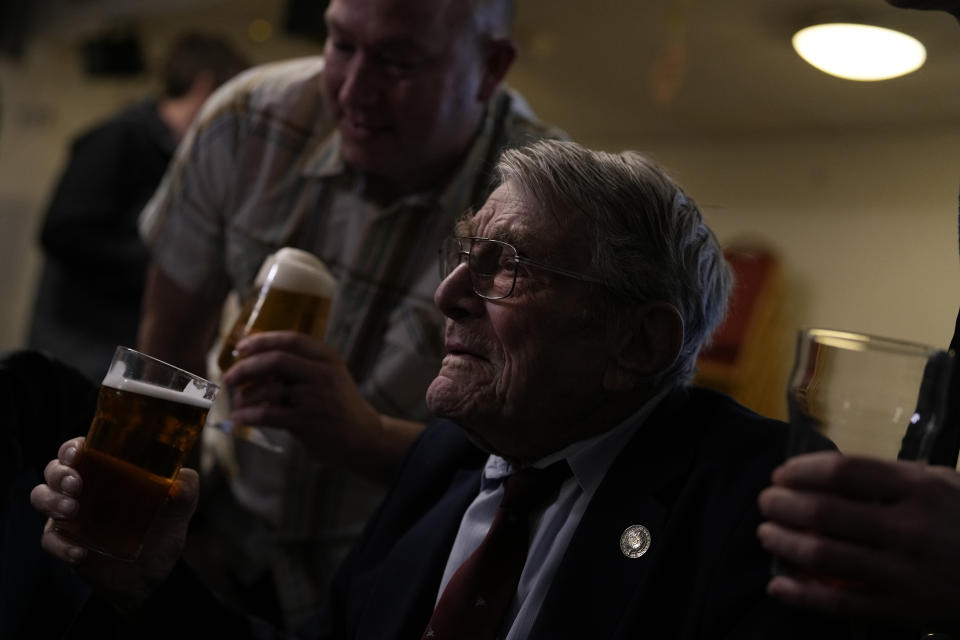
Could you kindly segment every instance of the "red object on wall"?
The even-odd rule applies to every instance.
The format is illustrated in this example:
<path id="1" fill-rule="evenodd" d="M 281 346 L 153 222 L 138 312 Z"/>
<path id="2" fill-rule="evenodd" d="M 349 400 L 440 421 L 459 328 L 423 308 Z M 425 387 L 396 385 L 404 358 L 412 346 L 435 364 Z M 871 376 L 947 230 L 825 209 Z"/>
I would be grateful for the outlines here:
<path id="1" fill-rule="evenodd" d="M 726 248 L 724 254 L 736 277 L 726 318 L 716 330 L 698 358 L 696 383 L 726 392 L 743 404 L 765 415 L 782 418 L 786 416 L 785 388 L 790 358 L 784 341 L 783 286 L 778 258 L 773 252 L 762 246 L 741 244 Z"/>
<path id="2" fill-rule="evenodd" d="M 726 318 L 715 331 L 709 344 L 700 354 L 701 359 L 713 361 L 729 365 L 734 365 L 751 328 L 751 324 L 765 290 L 770 285 L 777 259 L 769 252 L 761 249 L 732 248 L 725 251 L 725 256 L 735 275 L 735 283 L 731 296 Z"/>

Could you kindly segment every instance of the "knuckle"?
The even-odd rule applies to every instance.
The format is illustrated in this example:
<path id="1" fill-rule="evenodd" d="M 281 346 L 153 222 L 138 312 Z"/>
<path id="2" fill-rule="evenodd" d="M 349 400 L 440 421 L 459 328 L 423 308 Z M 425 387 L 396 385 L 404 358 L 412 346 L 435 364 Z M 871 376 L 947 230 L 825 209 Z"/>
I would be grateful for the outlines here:
<path id="1" fill-rule="evenodd" d="M 956 487 L 949 482 L 939 473 L 928 473 L 919 474 L 915 481 L 914 494 L 923 502 L 930 504 L 952 503 L 956 498 L 958 492 Z"/>
<path id="2" fill-rule="evenodd" d="M 829 484 L 841 483 L 845 482 L 848 477 L 855 473 L 856 462 L 852 459 L 846 456 L 840 454 L 828 456 L 824 463 L 824 476 Z"/>
<path id="3" fill-rule="evenodd" d="M 791 513 L 792 509 L 791 505 L 792 501 L 790 492 L 779 487 L 774 486 L 767 489 L 761 494 L 760 499 L 761 510 L 769 517 L 780 518 Z"/>
<path id="4" fill-rule="evenodd" d="M 49 491 L 49 486 L 42 484 L 34 487 L 30 493 L 30 501 L 32 506 L 36 509 L 41 510 L 45 510 L 46 500 L 46 496 Z"/>
<path id="5" fill-rule="evenodd" d="M 57 470 L 60 465 L 59 459 L 55 459 L 48 462 L 44 470 L 44 477 L 48 484 L 56 477 Z"/>
<path id="6" fill-rule="evenodd" d="M 814 568 L 822 568 L 826 565 L 827 551 L 827 545 L 822 537 L 814 535 L 806 535 L 803 540 L 799 541 L 795 548 L 795 557 L 802 565 Z"/>
<path id="7" fill-rule="evenodd" d="M 813 527 L 823 527 L 831 522 L 833 514 L 828 504 L 824 500 L 814 497 L 806 500 L 805 509 L 807 515 L 806 519 Z"/>
<path id="8" fill-rule="evenodd" d="M 82 437 L 77 437 L 66 441 L 61 446 L 58 451 L 58 459 L 65 462 L 72 459 L 76 455 L 85 439 Z M 69 451 L 73 448 L 73 452 Z"/>

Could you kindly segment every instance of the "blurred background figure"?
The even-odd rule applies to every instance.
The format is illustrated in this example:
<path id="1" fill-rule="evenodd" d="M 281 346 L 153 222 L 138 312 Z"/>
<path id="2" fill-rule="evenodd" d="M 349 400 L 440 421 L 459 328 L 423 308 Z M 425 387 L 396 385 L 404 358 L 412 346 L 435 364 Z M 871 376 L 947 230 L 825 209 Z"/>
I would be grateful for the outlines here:
<path id="1" fill-rule="evenodd" d="M 31 344 L 51 353 L 0 350 L 0 630 L 0 638 L 58 638 L 86 596 L 88 590 L 67 570 L 51 562 L 39 549 L 32 533 L 42 524 L 29 507 L 28 490 L 40 478 L 51 448 L 66 435 L 86 431 L 96 397 L 91 393 L 102 376 L 117 343 L 133 344 L 148 253 L 137 236 L 136 221 L 141 208 L 159 183 L 179 139 L 213 89 L 248 65 L 245 59 L 223 38 L 183 29 L 182 35 L 165 40 L 163 63 L 152 72 L 163 86 L 159 97 L 139 102 L 77 136 L 47 211 L 42 234 L 45 262 L 31 335 Z M 30 31 L 13 29 L 14 20 L 0 26 L 0 53 L 9 54 Z M 0 9 L 0 23 L 13 8 L 9 2 Z M 70 362 L 76 368 L 64 367 L 60 361 Z"/>
<path id="2" fill-rule="evenodd" d="M 159 184 L 177 144 L 212 91 L 248 65 L 247 60 L 223 37 L 188 31 L 174 41 L 161 67 L 162 96 L 143 100 L 77 136 L 71 147 L 69 158 L 45 214 L 40 239 L 45 261 L 37 292 L 28 346 L 46 351 L 78 369 L 98 383 L 116 346 L 135 344 L 149 251 L 138 236 L 137 219 L 142 209 Z"/>

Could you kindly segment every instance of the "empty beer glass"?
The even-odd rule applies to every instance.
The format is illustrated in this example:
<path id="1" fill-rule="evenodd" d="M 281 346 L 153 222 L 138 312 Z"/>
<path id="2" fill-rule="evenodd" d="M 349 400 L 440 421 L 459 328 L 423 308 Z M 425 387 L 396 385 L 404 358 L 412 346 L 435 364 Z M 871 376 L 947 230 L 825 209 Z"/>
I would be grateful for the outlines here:
<path id="1" fill-rule="evenodd" d="M 788 404 L 791 426 L 790 456 L 809 450 L 812 432 L 816 431 L 833 441 L 841 453 L 891 459 L 927 461 L 940 430 L 946 403 L 948 381 L 954 358 L 948 352 L 925 345 L 859 333 L 818 328 L 809 328 L 799 332 L 795 362 L 788 388 Z"/>
<path id="2" fill-rule="evenodd" d="M 100 388 L 94 417 L 75 464 L 83 483 L 81 506 L 76 518 L 54 522 L 54 527 L 64 536 L 95 551 L 121 560 L 132 561 L 138 557 L 145 534 L 166 497 L 189 451 L 197 440 L 218 390 L 216 384 L 129 348 L 118 347 Z"/>
<path id="3" fill-rule="evenodd" d="M 790 438 L 787 455 L 792 456 L 823 448 L 822 440 L 813 436 L 818 433 L 830 439 L 842 454 L 887 459 L 927 462 L 941 429 L 946 407 L 949 379 L 954 359 L 952 354 L 930 346 L 860 333 L 808 327 L 798 333 L 795 360 L 787 391 L 790 420 Z M 835 588 L 857 588 L 854 583 L 823 574 L 811 574 L 773 558 L 773 573 L 801 576 L 805 579 L 821 581 Z"/>

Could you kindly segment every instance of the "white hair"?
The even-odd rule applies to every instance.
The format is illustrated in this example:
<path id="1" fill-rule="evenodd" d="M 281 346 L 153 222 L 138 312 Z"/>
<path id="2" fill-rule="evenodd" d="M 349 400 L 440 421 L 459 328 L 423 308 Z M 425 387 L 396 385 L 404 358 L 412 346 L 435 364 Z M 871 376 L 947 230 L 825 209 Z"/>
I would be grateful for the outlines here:
<path id="1" fill-rule="evenodd" d="M 687 383 L 694 373 L 697 354 L 725 314 L 733 277 L 716 239 L 693 200 L 656 164 L 638 152 L 609 153 L 589 150 L 573 142 L 546 140 L 504 152 L 496 169 L 500 182 L 508 181 L 548 211 L 575 216 L 584 223 L 574 228 L 586 230 L 584 241 L 590 243 L 593 274 L 607 285 L 598 289 L 598 307 L 591 317 L 604 322 L 614 323 L 625 305 L 661 300 L 674 306 L 682 316 L 684 335 L 679 357 L 654 382 L 661 388 Z"/>

